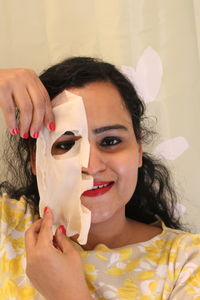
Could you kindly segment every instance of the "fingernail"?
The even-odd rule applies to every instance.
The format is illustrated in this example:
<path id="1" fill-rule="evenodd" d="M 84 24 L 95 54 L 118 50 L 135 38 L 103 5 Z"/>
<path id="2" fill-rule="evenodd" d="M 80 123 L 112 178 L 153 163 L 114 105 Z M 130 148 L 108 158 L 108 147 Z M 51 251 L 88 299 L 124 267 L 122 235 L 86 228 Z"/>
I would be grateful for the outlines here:
<path id="1" fill-rule="evenodd" d="M 39 136 L 39 132 L 37 131 L 38 132 L 34 132 L 33 137 L 33 138 L 37 139 Z"/>
<path id="2" fill-rule="evenodd" d="M 13 135 L 17 135 L 19 132 L 18 128 L 14 128 L 11 132 Z"/>
<path id="3" fill-rule="evenodd" d="M 47 206 L 45 207 L 44 208 L 44 212 L 45 214 L 48 208 Z"/>
<path id="4" fill-rule="evenodd" d="M 55 123 L 53 122 L 52 121 L 49 125 L 49 129 L 52 131 L 56 130 L 55 129 Z"/>
<path id="5" fill-rule="evenodd" d="M 62 224 L 61 226 L 60 224 L 59 229 L 63 234 L 66 234 L 66 230 L 64 226 Z"/>
<path id="6" fill-rule="evenodd" d="M 28 133 L 24 133 L 23 137 L 24 139 L 28 139 L 29 135 Z"/>

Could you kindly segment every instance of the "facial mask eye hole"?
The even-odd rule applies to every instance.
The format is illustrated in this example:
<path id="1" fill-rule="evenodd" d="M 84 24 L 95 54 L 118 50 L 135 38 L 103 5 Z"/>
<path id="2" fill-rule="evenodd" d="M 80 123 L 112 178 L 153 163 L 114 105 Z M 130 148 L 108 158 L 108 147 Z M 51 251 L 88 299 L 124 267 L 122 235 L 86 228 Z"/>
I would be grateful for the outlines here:
<path id="1" fill-rule="evenodd" d="M 68 152 L 74 147 L 76 143 L 80 138 L 80 136 L 76 136 L 73 132 L 67 131 L 67 132 L 57 139 L 54 143 L 51 150 L 51 154 L 55 157 L 55 156 L 62 155 Z"/>

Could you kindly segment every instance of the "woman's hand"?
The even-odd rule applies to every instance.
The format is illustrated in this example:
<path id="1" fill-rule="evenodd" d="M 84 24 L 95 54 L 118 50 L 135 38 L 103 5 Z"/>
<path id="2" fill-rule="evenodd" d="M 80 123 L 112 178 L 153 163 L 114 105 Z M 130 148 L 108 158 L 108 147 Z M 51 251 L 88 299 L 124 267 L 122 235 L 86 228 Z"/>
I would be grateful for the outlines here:
<path id="1" fill-rule="evenodd" d="M 30 134 L 33 138 L 37 138 L 40 129 L 43 122 L 48 129 L 53 130 L 55 129 L 53 112 L 52 111 L 50 99 L 48 94 L 45 88 L 40 80 L 34 71 L 29 69 L 0 69 L 0 106 L 3 112 L 4 117 L 7 126 L 10 132 L 15 135 L 20 132 L 21 137 L 28 138 L 30 130 Z M 19 129 L 16 119 L 16 107 L 20 113 Z"/>
<path id="2" fill-rule="evenodd" d="M 43 218 L 36 221 L 27 231 L 25 236 L 25 240 L 27 256 L 27 267 L 26 272 L 34 287 L 48 300 L 87 300 L 92 300 L 85 280 L 81 258 L 77 251 L 60 228 L 58 228 L 54 237 L 52 231 L 53 218 L 51 210 L 47 209 Z M 56 244 L 57 248 L 54 245 Z"/>

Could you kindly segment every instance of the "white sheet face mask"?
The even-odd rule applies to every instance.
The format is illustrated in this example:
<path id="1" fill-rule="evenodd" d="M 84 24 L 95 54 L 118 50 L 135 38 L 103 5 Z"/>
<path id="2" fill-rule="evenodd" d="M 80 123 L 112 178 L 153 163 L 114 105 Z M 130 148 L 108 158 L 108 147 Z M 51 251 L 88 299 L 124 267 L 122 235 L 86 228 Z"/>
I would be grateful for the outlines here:
<path id="1" fill-rule="evenodd" d="M 87 121 L 84 104 L 82 98 L 65 90 L 53 99 L 53 110 L 55 117 L 56 127 L 56 131 L 50 131 L 43 127 L 38 138 L 36 148 L 36 171 L 40 200 L 39 208 L 41 217 L 43 214 L 44 207 L 47 206 L 52 209 L 54 220 L 54 231 L 60 225 L 65 225 L 68 237 L 79 233 L 78 242 L 81 244 L 86 244 L 91 221 L 91 212 L 85 207 L 81 203 L 80 197 L 83 192 L 93 187 L 93 180 L 92 176 L 82 174 L 82 167 L 88 167 L 90 146 L 88 139 L 88 130 Z M 75 143 L 72 148 L 63 154 L 56 155 L 52 155 L 52 147 L 56 140 L 68 132 L 81 137 Z"/>

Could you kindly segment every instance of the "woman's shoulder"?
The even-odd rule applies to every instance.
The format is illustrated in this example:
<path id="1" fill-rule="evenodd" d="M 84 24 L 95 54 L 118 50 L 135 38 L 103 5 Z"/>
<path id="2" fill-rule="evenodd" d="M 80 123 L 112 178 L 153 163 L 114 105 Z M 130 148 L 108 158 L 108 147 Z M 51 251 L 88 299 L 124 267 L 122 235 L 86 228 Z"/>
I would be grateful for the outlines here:
<path id="1" fill-rule="evenodd" d="M 189 232 L 178 229 L 171 228 L 166 226 L 163 222 L 159 222 L 155 225 L 162 229 L 162 231 L 157 235 L 156 235 L 151 239 L 145 242 L 140 244 L 140 245 L 145 247 L 147 249 L 152 249 L 152 246 L 155 246 L 155 249 L 168 249 L 168 251 L 177 253 L 182 251 L 183 252 L 187 253 L 196 252 L 200 257 L 200 234 L 191 233 Z"/>
<path id="2" fill-rule="evenodd" d="M 198 247 L 196 248 L 200 249 L 200 234 L 187 232 L 179 229 L 175 229 L 167 227 L 163 222 L 162 224 L 162 228 L 163 230 L 161 234 L 162 238 L 170 241 L 173 241 L 175 245 L 179 246 L 181 243 L 182 247 L 185 246 L 189 245 L 195 247 L 193 248 Z"/>
<path id="3" fill-rule="evenodd" d="M 19 200 L 14 199 L 10 198 L 7 194 L 4 194 L 0 196 L 0 230 L 1 234 L 2 234 L 11 230 L 25 231 L 34 221 L 34 220 L 38 217 L 34 215 L 33 210 L 31 206 L 28 202 L 25 196 L 21 196 Z"/>
<path id="4" fill-rule="evenodd" d="M 188 264 L 194 263 L 195 264 L 199 264 L 200 258 L 200 234 L 196 234 L 177 229 L 170 228 L 166 226 L 162 222 L 162 232 L 148 243 L 145 248 L 147 252 L 155 251 L 153 252 L 160 252 L 162 257 L 165 253 L 169 258 L 170 262 L 176 264 L 174 265 L 183 266 L 187 263 Z"/>

